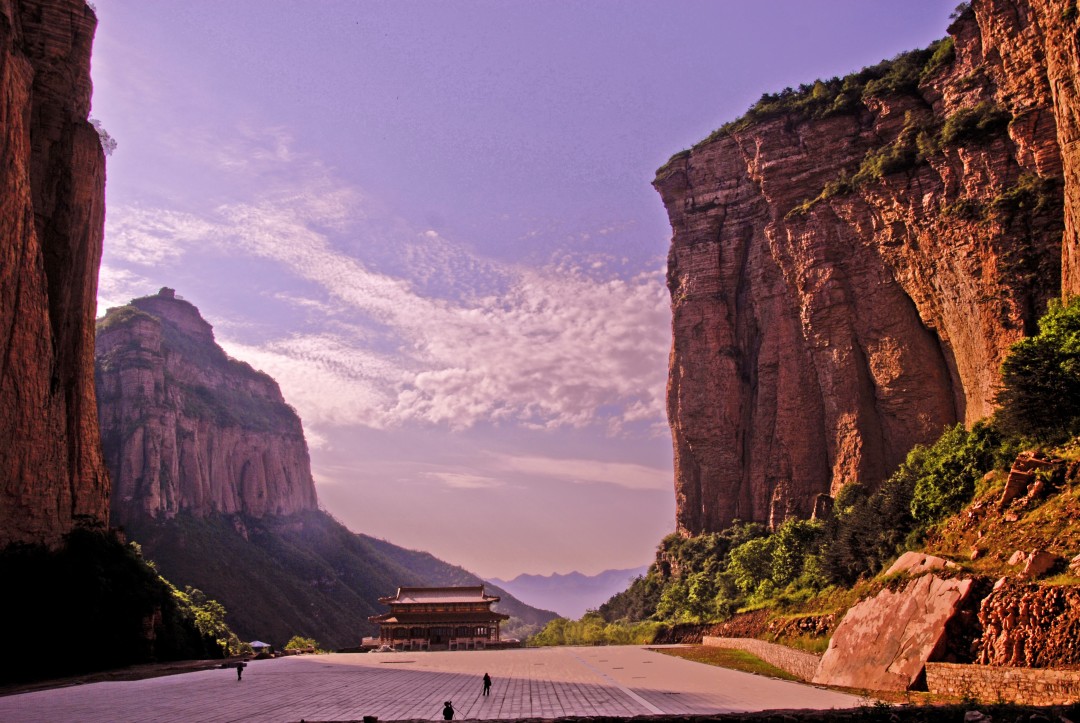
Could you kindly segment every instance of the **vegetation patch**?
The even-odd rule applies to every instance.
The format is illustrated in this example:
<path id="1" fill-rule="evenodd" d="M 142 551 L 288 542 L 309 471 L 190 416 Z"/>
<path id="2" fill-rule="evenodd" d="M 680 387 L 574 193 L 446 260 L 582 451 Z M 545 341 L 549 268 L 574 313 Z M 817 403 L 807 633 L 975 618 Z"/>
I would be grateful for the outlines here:
<path id="1" fill-rule="evenodd" d="M 953 146 L 966 143 L 983 142 L 997 135 L 1007 127 L 1012 118 L 1011 114 L 994 103 L 987 101 L 968 108 L 962 108 L 948 117 L 942 127 L 939 138 L 940 143 L 944 146 Z"/>
<path id="2" fill-rule="evenodd" d="M 925 163 L 945 147 L 985 141 L 1001 132 L 1011 120 L 1011 114 L 992 103 L 985 102 L 953 114 L 938 128 L 931 122 L 908 111 L 902 130 L 894 141 L 866 153 L 857 170 L 851 174 L 842 174 L 836 179 L 827 183 L 817 197 L 803 201 L 789 212 L 788 216 L 804 214 L 821 202 L 855 191 L 859 186 L 880 180 L 890 175 L 911 170 Z M 1016 186 L 1004 192 L 988 204 L 969 199 L 961 199 L 942 210 L 945 215 L 974 220 L 1006 216 L 1008 221 L 1022 209 L 1030 209 L 1039 214 L 1054 198 L 1054 180 L 1023 176 Z"/>
<path id="3" fill-rule="evenodd" d="M 7 646 L 19 663 L 4 666 L 3 683 L 74 674 L 157 661 L 215 657 L 234 652 L 231 645 L 238 642 L 224 623 L 224 609 L 195 591 L 182 592 L 158 575 L 156 569 L 141 558 L 137 545 L 125 545 L 105 531 L 78 528 L 67 536 L 62 547 L 54 552 L 37 545 L 11 545 L 0 554 L 0 580 L 4 580 L 4 594 L 0 596 L 0 614 L 8 621 Z"/>
<path id="4" fill-rule="evenodd" d="M 99 333 L 128 324 L 137 319 L 147 320 L 157 322 L 157 318 L 143 311 L 132 305 L 125 305 L 120 307 L 110 308 L 105 316 L 96 321 L 96 332 Z"/>
<path id="5" fill-rule="evenodd" d="M 1047 443 L 1061 442 L 1080 433 L 1080 297 L 1073 297 L 1067 304 L 1052 299 L 1047 313 L 1039 322 L 1039 332 L 1014 344 L 1002 367 L 1002 388 L 996 399 L 1001 408 L 997 415 L 1004 429 L 1017 437 L 1028 437 Z"/>
<path id="6" fill-rule="evenodd" d="M 837 77 L 801 85 L 796 89 L 786 88 L 778 93 L 766 93 L 739 118 L 725 124 L 707 138 L 703 144 L 722 136 L 743 130 L 756 123 L 783 115 L 788 115 L 801 120 L 821 119 L 836 115 L 855 113 L 862 107 L 864 99 L 873 96 L 917 94 L 919 82 L 945 65 L 952 62 L 954 52 L 951 37 L 934 42 L 925 49 L 909 51 L 841 78 Z"/>
<path id="7" fill-rule="evenodd" d="M 656 648 L 656 652 L 697 662 L 765 676 L 787 680 L 798 681 L 798 677 L 772 665 L 751 654 L 741 650 L 704 646 L 695 646 L 682 648 Z"/>
<path id="8" fill-rule="evenodd" d="M 721 138 L 746 129 L 757 123 L 784 116 L 799 120 L 819 120 L 834 116 L 855 114 L 863 108 L 865 99 L 874 96 L 901 95 L 918 95 L 919 83 L 935 72 L 953 62 L 955 52 L 952 37 L 933 42 L 928 48 L 907 52 L 845 76 L 816 81 L 794 88 L 788 87 L 777 93 L 765 93 L 741 116 L 723 125 L 694 147 L 699 148 Z M 672 163 L 686 156 L 691 151 L 679 151 L 656 174 L 661 177 Z"/>
<path id="9" fill-rule="evenodd" d="M 589 611 L 577 622 L 560 617 L 548 622 L 542 630 L 529 638 L 527 642 L 529 646 L 592 645 L 646 645 L 655 642 L 658 631 L 665 626 L 657 622 L 647 621 L 631 624 L 608 623 L 598 612 Z"/>

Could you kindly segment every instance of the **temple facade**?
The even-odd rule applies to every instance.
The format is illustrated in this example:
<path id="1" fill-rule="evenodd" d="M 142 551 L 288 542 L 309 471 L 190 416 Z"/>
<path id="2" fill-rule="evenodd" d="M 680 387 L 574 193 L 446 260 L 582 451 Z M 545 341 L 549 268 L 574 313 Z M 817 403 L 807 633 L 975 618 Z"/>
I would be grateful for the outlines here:
<path id="1" fill-rule="evenodd" d="M 418 588 L 400 587 L 394 597 L 384 597 L 379 600 L 390 607 L 390 613 L 369 617 L 369 621 L 378 624 L 380 629 L 379 644 L 389 646 L 397 650 L 477 650 L 494 647 L 505 647 L 500 638 L 500 623 L 510 616 L 491 610 L 491 605 L 501 600 L 498 596 L 485 595 L 483 586 L 469 587 Z"/>

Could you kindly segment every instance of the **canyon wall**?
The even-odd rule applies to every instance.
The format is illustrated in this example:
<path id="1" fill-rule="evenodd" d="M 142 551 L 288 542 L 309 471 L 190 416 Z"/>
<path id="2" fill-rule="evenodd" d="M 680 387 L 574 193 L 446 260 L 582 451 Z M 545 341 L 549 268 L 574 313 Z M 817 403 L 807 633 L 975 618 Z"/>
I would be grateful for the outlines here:
<path id="1" fill-rule="evenodd" d="M 112 514 L 115 524 L 130 524 L 133 520 L 170 518 L 183 510 L 196 517 L 238 513 L 258 518 L 317 509 L 317 501 L 306 442 L 298 415 L 284 400 L 275 380 L 228 356 L 215 342 L 212 329 L 193 305 L 177 297 L 171 289 L 163 289 L 156 295 L 133 300 L 130 305 L 111 309 L 98 323 L 96 366 L 102 445 L 113 480 Z"/>
<path id="2" fill-rule="evenodd" d="M 105 162 L 98 135 L 87 120 L 91 98 L 90 58 L 96 18 L 83 0 L 0 0 L 0 232 L 4 236 L 0 254 L 0 471 L 0 548 L 17 541 L 54 546 L 76 523 L 102 524 L 107 520 L 109 484 L 100 451 L 93 379 L 94 311 L 104 223 Z"/>
<path id="3" fill-rule="evenodd" d="M 1080 288 L 1075 256 L 1076 232 L 1071 210 L 1080 188 L 1077 166 L 1077 11 L 1074 3 L 1030 0 L 977 0 L 949 27 L 946 41 L 850 76 L 765 96 L 746 114 L 660 168 L 655 181 L 673 227 L 668 274 L 674 318 L 667 405 L 676 458 L 677 529 L 687 535 L 722 529 L 737 519 L 775 524 L 790 516 L 810 517 L 819 499 L 854 481 L 876 486 L 892 472 L 914 444 L 932 442 L 946 426 L 992 414 L 1000 364 L 1011 343 L 1032 332 L 1049 299 Z"/>

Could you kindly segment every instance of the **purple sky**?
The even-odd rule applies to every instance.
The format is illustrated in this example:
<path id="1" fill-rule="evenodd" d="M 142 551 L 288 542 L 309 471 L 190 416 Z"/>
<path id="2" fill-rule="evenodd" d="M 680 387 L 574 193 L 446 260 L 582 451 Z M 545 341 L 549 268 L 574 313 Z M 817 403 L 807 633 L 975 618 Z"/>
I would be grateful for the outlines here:
<path id="1" fill-rule="evenodd" d="M 94 114 L 120 145 L 108 162 L 107 224 L 98 311 L 169 286 L 200 308 L 228 352 L 273 375 L 305 423 L 321 505 L 352 529 L 429 552 L 485 576 L 600 570 L 644 565 L 674 522 L 670 439 L 662 406 L 670 332 L 663 270 L 671 230 L 650 181 L 659 164 L 745 110 L 761 93 L 858 69 L 943 36 L 954 0 L 686 2 L 592 0 L 588 2 L 381 2 L 241 0 L 95 0 L 100 21 L 94 49 Z"/>

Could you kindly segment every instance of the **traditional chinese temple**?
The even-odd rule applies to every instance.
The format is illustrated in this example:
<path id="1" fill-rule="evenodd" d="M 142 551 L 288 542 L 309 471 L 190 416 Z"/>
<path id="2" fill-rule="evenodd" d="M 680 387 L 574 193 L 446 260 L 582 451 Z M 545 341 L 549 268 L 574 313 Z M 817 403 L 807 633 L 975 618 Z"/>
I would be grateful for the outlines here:
<path id="1" fill-rule="evenodd" d="M 369 617 L 370 621 L 379 625 L 380 631 L 379 643 L 401 650 L 478 650 L 493 647 L 503 647 L 500 637 L 500 623 L 510 617 L 491 610 L 491 605 L 501 599 L 497 596 L 486 595 L 483 586 L 469 587 L 416 588 L 400 587 L 395 596 L 380 598 L 380 602 L 391 607 L 389 613 Z"/>

